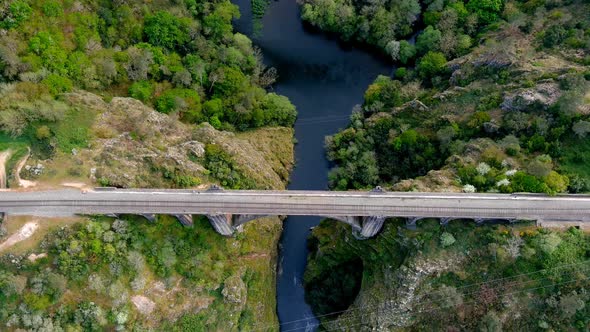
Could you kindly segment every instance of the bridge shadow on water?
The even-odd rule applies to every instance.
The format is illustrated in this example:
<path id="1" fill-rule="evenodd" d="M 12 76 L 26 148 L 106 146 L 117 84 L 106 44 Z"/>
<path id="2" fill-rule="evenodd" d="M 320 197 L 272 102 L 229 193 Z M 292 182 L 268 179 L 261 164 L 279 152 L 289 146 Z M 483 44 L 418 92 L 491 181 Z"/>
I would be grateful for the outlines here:
<path id="1" fill-rule="evenodd" d="M 272 1 L 262 22 L 264 28 L 254 37 L 252 32 L 251 0 L 232 0 L 240 9 L 242 17 L 234 23 L 235 29 L 251 37 L 255 45 L 261 48 L 266 64 L 277 68 L 279 77 L 274 87 L 275 92 L 287 96 L 298 109 L 298 119 L 295 125 L 295 134 L 297 141 L 295 148 L 296 166 L 291 175 L 289 189 L 303 189 L 316 190 L 327 189 L 329 165 L 325 158 L 324 143 L 325 136 L 330 135 L 347 126 L 353 106 L 361 103 L 365 89 L 380 74 L 391 75 L 393 67 L 378 57 L 353 47 L 344 47 L 334 39 L 305 28 L 299 17 L 299 10 L 296 0 L 286 0 Z M 277 311 L 282 331 L 316 330 L 318 323 L 305 300 L 303 278 L 307 257 L 306 241 L 309 235 L 310 228 L 319 224 L 320 217 L 295 217 L 286 218 L 280 244 L 277 284 Z"/>

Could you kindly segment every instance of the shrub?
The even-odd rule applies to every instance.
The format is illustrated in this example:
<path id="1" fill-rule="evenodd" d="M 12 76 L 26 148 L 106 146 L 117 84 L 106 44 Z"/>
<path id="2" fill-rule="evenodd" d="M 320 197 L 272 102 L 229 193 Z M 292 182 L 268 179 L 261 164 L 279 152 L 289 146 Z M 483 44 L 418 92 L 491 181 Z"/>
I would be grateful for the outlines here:
<path id="1" fill-rule="evenodd" d="M 190 40 L 188 32 L 188 24 L 185 20 L 178 18 L 166 11 L 160 11 L 155 14 L 147 17 L 145 20 L 144 32 L 149 43 L 156 46 L 160 46 L 171 50 L 175 50 L 183 49 L 185 44 Z"/>
<path id="2" fill-rule="evenodd" d="M 559 25 L 554 25 L 547 29 L 544 34 L 543 39 L 543 46 L 550 48 L 560 44 L 567 38 L 567 31 L 563 26 Z"/>
<path id="3" fill-rule="evenodd" d="M 132 84 L 129 89 L 129 95 L 133 98 L 137 99 L 143 102 L 147 102 L 151 97 L 153 93 L 154 88 L 152 84 L 148 81 L 139 81 Z"/>
<path id="4" fill-rule="evenodd" d="M 470 0 L 467 5 L 467 9 L 472 12 L 476 14 L 479 22 L 486 25 L 494 22 L 499 19 L 499 14 L 502 10 L 503 6 L 503 0 Z"/>
<path id="5" fill-rule="evenodd" d="M 63 9 L 60 3 L 56 1 L 47 1 L 42 4 L 42 8 L 41 8 L 44 15 L 50 17 L 57 17 L 63 15 Z"/>
<path id="6" fill-rule="evenodd" d="M 51 132 L 49 127 L 45 125 L 38 127 L 35 132 L 35 137 L 40 140 L 49 139 L 47 138 L 51 137 Z"/>
<path id="7" fill-rule="evenodd" d="M 200 113 L 201 109 L 200 97 L 196 91 L 188 89 L 172 89 L 164 92 L 161 96 L 156 99 L 155 106 L 158 111 L 166 114 L 173 111 L 188 112 L 196 114 Z"/>
<path id="8" fill-rule="evenodd" d="M 441 31 L 436 29 L 429 25 L 417 38 L 416 44 L 416 48 L 419 54 L 424 54 L 428 52 L 440 50 Z"/>
<path id="9" fill-rule="evenodd" d="M 408 63 L 411 60 L 415 57 L 416 53 L 416 47 L 408 42 L 404 40 L 400 41 L 399 60 L 404 64 Z"/>
<path id="10" fill-rule="evenodd" d="M 440 237 L 440 240 L 441 246 L 445 248 L 450 246 L 454 244 L 456 241 L 456 240 L 453 235 L 447 232 L 443 232 Z"/>
<path id="11" fill-rule="evenodd" d="M 289 127 L 293 125 L 295 121 L 297 112 L 294 105 L 290 102 L 288 98 L 274 93 L 270 93 L 265 95 L 262 103 L 264 111 L 264 122 L 266 125 L 277 126 L 287 126 Z"/>
<path id="12" fill-rule="evenodd" d="M 8 7 L 7 13 L 1 18 L 0 23 L 0 28 L 9 29 L 17 27 L 23 22 L 27 20 L 30 16 L 32 12 L 31 8 L 26 1 L 22 0 L 14 0 Z"/>
<path id="13" fill-rule="evenodd" d="M 237 166 L 229 154 L 225 152 L 222 148 L 214 144 L 208 144 L 205 148 L 205 167 L 211 172 L 210 175 L 219 180 L 222 186 L 233 189 L 248 189 L 254 187 L 254 183 L 243 175 L 237 167 Z"/>
<path id="14" fill-rule="evenodd" d="M 55 96 L 62 93 L 69 92 L 73 89 L 73 83 L 69 78 L 65 77 L 55 74 L 50 74 L 41 82 L 48 88 L 50 93 Z"/>
<path id="15" fill-rule="evenodd" d="M 431 78 L 444 72 L 447 61 L 443 53 L 437 52 L 429 51 L 426 55 L 422 57 L 417 67 L 419 75 L 424 79 Z"/>
<path id="16" fill-rule="evenodd" d="M 395 72 L 395 77 L 400 80 L 404 80 L 408 73 L 408 70 L 404 67 L 399 67 Z"/>
<path id="17" fill-rule="evenodd" d="M 585 138 L 588 132 L 590 132 L 590 122 L 581 120 L 574 124 L 572 128 L 576 135 L 581 138 Z"/>

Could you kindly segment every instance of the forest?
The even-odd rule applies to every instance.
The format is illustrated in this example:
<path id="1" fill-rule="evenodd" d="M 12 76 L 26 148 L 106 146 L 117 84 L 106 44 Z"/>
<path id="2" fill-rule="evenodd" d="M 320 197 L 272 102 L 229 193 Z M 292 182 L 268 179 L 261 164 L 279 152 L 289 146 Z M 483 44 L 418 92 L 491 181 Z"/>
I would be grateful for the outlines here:
<path id="1" fill-rule="evenodd" d="M 190 123 L 210 122 L 217 129 L 242 130 L 271 125 L 291 126 L 295 119 L 295 108 L 286 98 L 263 90 L 276 80 L 276 72 L 265 67 L 261 60 L 261 54 L 246 36 L 233 32 L 231 20 L 240 15 L 237 7 L 228 1 L 209 2 L 183 1 L 179 3 L 163 1 L 150 5 L 141 1 L 124 1 L 119 5 L 110 1 L 40 1 L 13 0 L 3 3 L 0 9 L 0 27 L 5 31 L 0 38 L 0 81 L 5 83 L 2 90 L 12 89 L 21 90 L 28 94 L 11 105 L 3 105 L 0 128 L 13 135 L 19 135 L 30 125 L 37 128 L 43 121 L 50 122 L 59 115 L 41 110 L 19 111 L 30 103 L 42 100 L 50 106 L 57 95 L 71 91 L 75 88 L 99 93 L 105 96 L 131 96 L 166 114 L 175 113 L 184 121 Z"/>

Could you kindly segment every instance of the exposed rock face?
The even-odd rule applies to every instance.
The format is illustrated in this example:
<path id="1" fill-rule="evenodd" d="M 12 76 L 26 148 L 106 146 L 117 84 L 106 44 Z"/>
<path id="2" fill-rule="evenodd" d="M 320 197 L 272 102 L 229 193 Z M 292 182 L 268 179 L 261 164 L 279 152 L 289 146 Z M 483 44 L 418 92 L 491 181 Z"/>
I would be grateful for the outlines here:
<path id="1" fill-rule="evenodd" d="M 383 267 L 383 282 L 372 284 L 368 289 L 362 290 L 355 302 L 348 312 L 338 319 L 325 325 L 330 330 L 346 330 L 346 326 L 356 326 L 355 330 L 368 330 L 385 331 L 410 326 L 414 307 L 422 300 L 417 293 L 417 290 L 427 276 L 452 269 L 463 258 L 452 256 L 444 258 L 426 260 L 420 255 L 410 259 L 407 263 L 395 270 L 388 266 Z"/>
<path id="2" fill-rule="evenodd" d="M 484 66 L 496 69 L 500 69 L 508 67 L 513 64 L 515 60 L 515 56 L 513 52 L 502 49 L 497 49 L 497 50 L 485 52 L 472 61 L 472 65 L 476 67 L 480 67 Z"/>
<path id="3" fill-rule="evenodd" d="M 425 112 L 429 111 L 429 107 L 424 104 L 424 103 L 417 99 L 408 102 L 401 106 L 394 109 L 393 112 L 394 114 L 405 110 L 412 110 L 421 112 Z"/>
<path id="4" fill-rule="evenodd" d="M 242 306 L 246 303 L 247 293 L 246 286 L 242 279 L 240 275 L 233 275 L 225 280 L 224 285 L 222 292 L 225 301 Z"/>
<path id="5" fill-rule="evenodd" d="M 207 123 L 203 123 L 195 130 L 194 134 L 199 140 L 208 144 L 215 144 L 222 147 L 224 151 L 228 152 L 239 165 L 241 169 L 247 177 L 252 179 L 257 183 L 263 185 L 262 189 L 281 188 L 285 187 L 283 181 L 288 179 L 288 175 L 292 166 L 291 164 L 284 164 L 278 161 L 277 155 L 282 154 L 293 155 L 292 144 L 287 145 L 276 139 L 280 136 L 284 137 L 292 135 L 292 130 L 285 128 L 271 128 L 258 131 L 236 134 L 229 132 L 222 132 L 217 130 Z"/>
<path id="6" fill-rule="evenodd" d="M 413 179 L 408 179 L 400 181 L 393 186 L 392 190 L 397 191 L 439 192 L 460 192 L 461 188 L 455 182 L 456 173 L 450 169 L 443 169 L 441 170 L 432 170 L 427 173 L 427 175 Z"/>
<path id="7" fill-rule="evenodd" d="M 92 164 L 87 166 L 93 178 L 106 185 L 122 187 L 170 187 L 165 181 L 173 181 L 179 178 L 205 179 L 201 182 L 209 182 L 206 169 L 200 163 L 205 160 L 205 144 L 217 144 L 230 154 L 245 175 L 254 180 L 264 189 L 283 188 L 292 166 L 292 128 L 264 128 L 248 133 L 235 133 L 218 131 L 207 123 L 197 126 L 182 123 L 172 116 L 160 113 L 132 98 L 113 98 L 110 103 L 104 102 L 100 96 L 81 91 L 65 95 L 67 101 L 74 106 L 92 110 L 99 113 L 93 129 L 97 137 L 90 148 L 79 152 L 80 160 L 92 160 Z"/>
<path id="8" fill-rule="evenodd" d="M 155 308 L 155 303 L 147 297 L 139 295 L 138 295 L 131 297 L 131 301 L 135 306 L 140 313 L 144 315 L 148 315 L 152 313 Z"/>
<path id="9" fill-rule="evenodd" d="M 557 101 L 561 95 L 561 91 L 556 83 L 543 83 L 532 88 L 524 89 L 508 95 L 504 99 L 501 105 L 501 108 L 506 111 L 521 111 L 530 110 L 535 108 L 539 108 L 543 110 L 547 109 Z"/>

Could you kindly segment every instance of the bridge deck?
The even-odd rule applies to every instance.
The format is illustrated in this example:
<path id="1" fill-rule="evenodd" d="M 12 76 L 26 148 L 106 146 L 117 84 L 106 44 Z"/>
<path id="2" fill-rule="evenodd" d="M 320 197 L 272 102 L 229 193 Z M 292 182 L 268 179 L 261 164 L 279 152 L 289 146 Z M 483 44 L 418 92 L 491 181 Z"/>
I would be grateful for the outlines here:
<path id="1" fill-rule="evenodd" d="M 290 191 L 241 191 L 221 190 L 199 191 L 192 190 L 130 189 L 104 189 L 85 192 L 70 190 L 30 192 L 16 192 L 8 191 L 0 193 L 0 212 L 25 215 L 60 215 L 122 213 L 191 214 L 235 214 L 347 216 L 446 217 L 469 218 L 543 219 L 560 220 L 587 220 L 590 215 L 590 195 L 570 195 L 552 196 L 521 194 L 516 195 L 496 194 L 426 193 L 384 192 Z"/>

